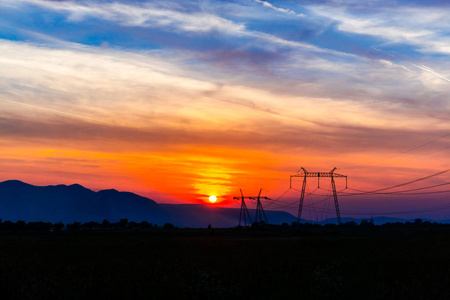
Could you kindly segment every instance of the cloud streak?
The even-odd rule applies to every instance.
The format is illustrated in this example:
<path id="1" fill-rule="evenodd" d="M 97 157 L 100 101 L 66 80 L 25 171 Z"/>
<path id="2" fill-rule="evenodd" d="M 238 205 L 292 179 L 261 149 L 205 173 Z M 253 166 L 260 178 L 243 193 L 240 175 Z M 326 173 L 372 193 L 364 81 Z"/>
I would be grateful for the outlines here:
<path id="1" fill-rule="evenodd" d="M 371 35 L 393 44 L 405 44 L 413 46 L 420 52 L 433 54 L 437 53 L 450 54 L 450 49 L 449 45 L 450 39 L 447 30 L 449 23 L 445 13 L 442 9 L 435 7 L 425 7 L 412 5 L 407 7 L 401 6 L 382 5 L 375 7 L 361 5 L 358 9 L 354 9 L 351 5 L 346 6 L 345 4 L 339 7 L 323 5 L 312 5 L 307 8 L 317 14 L 330 19 L 338 21 L 338 29 L 342 31 L 365 35 Z"/>
<path id="2" fill-rule="evenodd" d="M 279 12 L 300 17 L 304 17 L 304 15 L 302 14 L 298 14 L 294 11 L 290 9 L 286 9 L 274 6 L 274 5 L 266 1 L 258 0 L 254 0 L 254 1 L 263 5 L 264 6 Z"/>
<path id="3" fill-rule="evenodd" d="M 332 55 L 343 56 L 351 56 L 351 54 L 330 49 L 326 49 L 310 44 L 282 38 L 276 35 L 270 34 L 256 30 L 249 30 L 244 23 L 239 23 L 210 13 L 198 12 L 182 12 L 171 9 L 158 7 L 150 4 L 142 5 L 133 5 L 118 3 L 120 2 L 98 4 L 94 2 L 84 2 L 80 3 L 69 1 L 29 0 L 18 0 L 17 4 L 24 3 L 41 7 L 49 10 L 69 14 L 68 21 L 75 22 L 81 22 L 85 19 L 91 17 L 119 23 L 120 25 L 128 27 L 156 27 L 165 31 L 186 32 L 201 35 L 218 32 L 219 34 L 223 34 L 245 39 L 256 39 L 261 42 L 253 43 L 264 49 L 274 51 L 280 47 L 287 47 L 313 53 L 328 53 Z M 290 13 L 292 10 L 283 10 L 284 13 Z M 265 6 L 269 3 L 262 1 Z M 271 8 L 280 10 L 272 5 Z"/>
<path id="4" fill-rule="evenodd" d="M 419 65 L 411 64 L 414 66 L 420 69 L 430 73 L 437 76 L 438 77 L 448 82 L 450 82 L 450 79 L 449 79 L 446 77 L 436 72 L 430 68 L 422 65 L 423 66 L 417 66 Z"/>
<path id="5" fill-rule="evenodd" d="M 105 3 L 85 2 L 79 3 L 70 1 L 66 1 L 28 0 L 20 0 L 16 2 L 40 6 L 47 9 L 63 12 L 69 14 L 69 20 L 73 22 L 79 22 L 88 17 L 95 17 L 117 22 L 124 26 L 157 27 L 171 28 L 189 32 L 206 32 L 211 31 L 234 32 L 234 33 L 244 30 L 244 25 L 235 23 L 214 15 L 203 13 L 199 13 L 189 14 L 156 7 L 150 4 L 137 6 L 133 5 L 123 4 L 119 2 Z"/>

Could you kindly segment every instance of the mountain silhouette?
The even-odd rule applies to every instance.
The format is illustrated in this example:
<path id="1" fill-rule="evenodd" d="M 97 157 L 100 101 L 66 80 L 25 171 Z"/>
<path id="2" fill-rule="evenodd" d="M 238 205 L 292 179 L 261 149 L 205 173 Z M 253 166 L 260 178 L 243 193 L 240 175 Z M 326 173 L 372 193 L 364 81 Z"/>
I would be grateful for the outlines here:
<path id="1" fill-rule="evenodd" d="M 125 218 L 131 221 L 147 221 L 153 224 L 163 225 L 165 223 L 171 223 L 178 227 L 206 227 L 210 224 L 214 227 L 233 227 L 238 225 L 240 210 L 235 208 L 227 208 L 198 204 L 159 204 L 152 200 L 129 192 L 122 192 L 112 189 L 95 192 L 78 184 L 66 185 L 35 186 L 16 180 L 0 182 L 0 217 L 3 221 L 7 220 L 14 221 L 23 220 L 28 222 L 37 221 L 70 223 L 68 222 L 83 222 L 96 221 L 100 222 L 106 219 L 111 222 L 115 222 Z M 292 223 L 296 218 L 288 213 L 280 211 L 266 211 L 270 224 Z M 253 219 L 256 211 L 249 209 Z"/>
<path id="2" fill-rule="evenodd" d="M 78 184 L 69 185 L 43 186 L 35 186 L 16 180 L 8 180 L 0 183 L 0 218 L 4 220 L 9 220 L 13 221 L 22 220 L 28 221 L 71 222 L 101 221 L 105 219 L 114 222 L 124 218 L 135 221 L 153 220 L 153 223 L 159 223 L 163 222 L 169 218 L 156 202 L 150 199 L 128 192 L 120 192 L 112 189 L 95 192 L 84 187 Z"/>

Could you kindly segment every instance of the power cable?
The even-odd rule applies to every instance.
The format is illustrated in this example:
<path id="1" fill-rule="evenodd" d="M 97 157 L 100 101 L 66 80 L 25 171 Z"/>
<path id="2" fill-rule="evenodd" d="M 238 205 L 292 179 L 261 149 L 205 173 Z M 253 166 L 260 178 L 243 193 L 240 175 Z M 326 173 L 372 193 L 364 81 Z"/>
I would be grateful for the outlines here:
<path id="1" fill-rule="evenodd" d="M 363 168 L 363 167 L 372 166 L 376 165 L 382 162 L 402 155 L 413 151 L 433 143 L 437 141 L 445 138 L 449 136 L 450 136 L 450 133 L 448 133 L 444 135 L 419 145 L 408 149 L 399 153 L 371 163 L 364 165 L 346 168 L 348 169 Z M 447 150 L 446 149 L 450 148 L 450 147 L 442 149 L 437 151 Z M 427 153 L 430 154 L 435 152 L 430 152 L 432 153 Z"/>
<path id="2" fill-rule="evenodd" d="M 411 184 L 417 182 L 421 181 L 440 175 L 450 171 L 450 169 L 447 169 L 442 171 L 423 177 L 407 182 L 388 187 L 375 190 L 371 191 L 361 191 L 361 193 L 350 194 L 346 194 L 347 196 L 371 194 L 377 193 L 378 192 L 387 190 L 403 186 Z"/>

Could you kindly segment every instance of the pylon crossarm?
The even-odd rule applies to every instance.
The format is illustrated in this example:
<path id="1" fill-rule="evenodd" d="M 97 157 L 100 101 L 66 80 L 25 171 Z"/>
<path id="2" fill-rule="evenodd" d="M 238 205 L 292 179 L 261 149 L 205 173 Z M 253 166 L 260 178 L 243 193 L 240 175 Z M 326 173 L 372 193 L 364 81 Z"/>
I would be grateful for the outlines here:
<path id="1" fill-rule="evenodd" d="M 331 177 L 347 177 L 346 175 L 336 174 L 338 173 L 320 172 L 309 172 L 305 173 L 300 173 L 292 175 L 290 175 L 291 179 L 293 177 Z"/>

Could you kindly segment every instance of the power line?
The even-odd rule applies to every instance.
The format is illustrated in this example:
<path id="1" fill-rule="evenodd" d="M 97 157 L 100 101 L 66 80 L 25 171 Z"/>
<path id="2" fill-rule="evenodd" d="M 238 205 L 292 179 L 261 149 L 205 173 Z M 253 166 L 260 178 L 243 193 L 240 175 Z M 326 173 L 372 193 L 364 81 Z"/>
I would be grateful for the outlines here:
<path id="1" fill-rule="evenodd" d="M 425 153 L 424 153 L 418 156 L 423 156 L 428 155 L 442 151 L 444 151 L 450 149 L 450 146 L 447 147 L 435 150 Z"/>
<path id="2" fill-rule="evenodd" d="M 407 182 L 388 187 L 375 190 L 371 191 L 361 191 L 361 193 L 349 194 L 347 194 L 347 196 L 362 195 L 370 194 L 374 194 L 378 192 L 396 188 L 399 187 L 407 185 L 421 181 L 440 175 L 446 173 L 450 171 L 450 169 L 447 169 L 442 171 L 423 177 Z"/>
<path id="3" fill-rule="evenodd" d="M 271 202 L 267 205 L 265 206 L 267 207 L 272 206 L 270 205 L 276 204 L 274 203 L 279 201 L 279 199 L 280 199 L 289 192 L 290 189 L 291 191 L 291 188 L 289 188 L 278 197 Z"/>
<path id="4" fill-rule="evenodd" d="M 394 193 L 396 192 L 388 193 L 380 193 L 362 194 L 343 194 L 340 196 L 344 197 L 349 196 L 366 195 L 368 196 L 383 195 L 391 195 L 398 196 L 417 195 L 422 195 L 435 194 L 446 193 L 450 192 L 450 190 L 443 190 L 439 191 L 435 191 L 423 192 L 403 193 Z"/>
<path id="5" fill-rule="evenodd" d="M 424 143 L 405 150 L 401 152 L 377 161 L 367 164 L 359 166 L 351 167 L 345 169 L 347 169 L 364 168 L 362 167 L 372 166 L 376 165 L 384 161 L 400 156 L 418 149 L 433 143 L 437 141 L 445 138 L 450 136 L 450 133 L 448 133 L 444 135 Z M 429 153 L 423 154 L 421 155 L 426 155 L 441 151 L 448 149 L 450 149 L 450 147 L 445 147 L 447 148 L 440 149 L 436 151 L 433 151 Z"/>
<path id="6" fill-rule="evenodd" d="M 346 196 L 365 195 L 406 195 L 425 194 L 444 193 L 450 191 L 450 190 L 438 191 L 433 191 L 417 193 L 408 193 L 411 192 L 421 190 L 429 189 L 442 186 L 449 185 L 450 185 L 450 182 L 428 186 L 417 188 L 398 191 L 386 192 L 375 192 L 371 193 L 356 189 L 350 188 L 348 189 L 353 190 L 362 193 L 346 193 L 344 192 L 342 196 Z"/>

